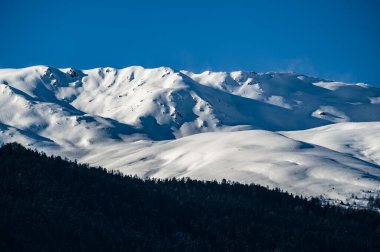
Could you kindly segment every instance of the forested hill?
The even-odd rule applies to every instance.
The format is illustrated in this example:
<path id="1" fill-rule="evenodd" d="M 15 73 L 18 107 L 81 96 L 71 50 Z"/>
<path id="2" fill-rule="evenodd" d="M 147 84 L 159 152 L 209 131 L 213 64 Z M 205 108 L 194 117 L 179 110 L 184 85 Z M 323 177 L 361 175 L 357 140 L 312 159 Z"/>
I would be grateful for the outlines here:
<path id="1" fill-rule="evenodd" d="M 59 157 L 49 157 L 42 153 L 26 149 L 19 144 L 6 144 L 0 148 L 0 251 L 378 251 L 380 244 L 380 217 L 376 212 L 345 209 L 333 206 L 322 207 L 317 199 L 308 200 L 275 190 L 269 190 L 261 186 L 188 180 L 187 179 L 145 180 L 110 172 L 100 168 L 91 168 L 87 165 L 66 161 Z"/>

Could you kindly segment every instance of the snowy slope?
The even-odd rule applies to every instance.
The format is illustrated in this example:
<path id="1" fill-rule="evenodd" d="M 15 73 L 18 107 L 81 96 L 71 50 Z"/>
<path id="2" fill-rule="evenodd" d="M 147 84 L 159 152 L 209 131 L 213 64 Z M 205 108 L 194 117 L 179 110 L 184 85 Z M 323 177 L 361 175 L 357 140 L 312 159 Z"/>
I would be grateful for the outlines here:
<path id="1" fill-rule="evenodd" d="M 150 176 L 163 178 L 168 177 L 190 177 L 200 179 L 216 179 L 220 180 L 224 178 L 245 183 L 256 183 L 272 187 L 278 187 L 292 192 L 310 196 L 315 195 L 322 195 L 328 198 L 337 199 L 345 201 L 353 193 L 360 197 L 366 197 L 368 191 L 375 191 L 380 188 L 380 169 L 372 164 L 349 155 L 318 146 L 297 141 L 274 132 L 259 130 L 251 130 L 235 132 L 218 132 L 197 134 L 172 141 L 152 142 L 140 142 L 127 145 L 123 144 L 109 145 L 106 150 L 102 146 L 91 148 L 91 150 L 81 161 L 98 164 L 130 174 L 136 174 L 143 177 Z"/>
<path id="2" fill-rule="evenodd" d="M 380 166 L 380 122 L 365 122 L 363 123 L 343 123 L 330 125 L 326 126 L 302 131 L 292 131 L 284 132 L 285 135 L 294 139 L 322 146 L 338 152 L 347 153 L 355 157 Z"/>
<path id="3" fill-rule="evenodd" d="M 117 169 L 129 174 L 160 177 L 185 176 L 201 179 L 220 179 L 224 178 L 246 183 L 252 182 L 285 189 L 291 192 L 317 196 L 322 195 L 333 200 L 345 200 L 355 194 L 364 198 L 380 189 L 380 89 L 364 84 L 348 84 L 288 73 L 222 72 L 206 72 L 198 74 L 187 71 L 179 71 L 165 67 L 150 69 L 139 67 L 129 67 L 124 69 L 98 68 L 89 70 L 59 69 L 43 66 L 37 66 L 21 69 L 0 69 L 0 142 L 16 141 L 45 151 L 50 154 L 58 154 L 111 169 Z"/>

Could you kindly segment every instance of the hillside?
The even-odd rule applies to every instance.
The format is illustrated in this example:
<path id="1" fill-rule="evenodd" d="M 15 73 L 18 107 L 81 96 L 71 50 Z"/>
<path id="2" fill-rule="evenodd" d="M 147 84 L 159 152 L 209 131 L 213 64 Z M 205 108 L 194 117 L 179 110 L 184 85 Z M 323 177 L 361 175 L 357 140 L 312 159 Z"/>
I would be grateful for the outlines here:
<path id="1" fill-rule="evenodd" d="M 17 144 L 8 144 L 0 148 L 0 191 L 0 251 L 76 251 L 81 250 L 104 251 L 243 251 L 376 251 L 380 244 L 380 216 L 375 212 L 360 210 L 345 209 L 333 206 L 322 207 L 318 199 L 308 200 L 275 190 L 271 190 L 255 185 L 244 185 L 236 183 L 171 179 L 163 180 L 144 180 L 134 177 L 123 176 L 119 173 L 66 161 L 58 157 L 49 157 L 44 154 L 27 149 Z"/>

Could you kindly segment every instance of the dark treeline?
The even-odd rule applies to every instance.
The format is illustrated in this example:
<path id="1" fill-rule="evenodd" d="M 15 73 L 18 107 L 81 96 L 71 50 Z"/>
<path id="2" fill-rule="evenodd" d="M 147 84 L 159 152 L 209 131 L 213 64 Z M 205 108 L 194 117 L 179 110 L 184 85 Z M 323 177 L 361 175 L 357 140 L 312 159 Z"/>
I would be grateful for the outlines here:
<path id="1" fill-rule="evenodd" d="M 275 190 L 269 190 L 261 186 L 188 180 L 189 179 L 147 180 L 125 176 L 99 168 L 91 168 L 87 165 L 66 161 L 58 157 L 50 157 L 36 151 L 28 150 L 17 144 L 7 144 L 0 148 L 0 251 L 380 251 L 380 216 L 375 212 L 354 210 L 331 206 L 322 207 L 317 199 L 308 200 Z"/>

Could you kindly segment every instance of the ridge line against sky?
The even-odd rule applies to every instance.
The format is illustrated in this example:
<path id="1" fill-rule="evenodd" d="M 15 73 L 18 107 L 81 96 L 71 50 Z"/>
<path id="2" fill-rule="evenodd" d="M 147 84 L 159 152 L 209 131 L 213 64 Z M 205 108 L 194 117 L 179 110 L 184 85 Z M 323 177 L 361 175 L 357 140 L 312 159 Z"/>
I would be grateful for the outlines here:
<path id="1" fill-rule="evenodd" d="M 271 71 L 294 71 L 299 73 L 348 82 L 364 82 L 380 87 L 380 75 L 378 71 L 380 62 L 380 0 L 362 0 L 308 1 L 296 0 L 282 1 L 278 0 L 256 1 L 237 0 L 233 1 L 119 1 L 115 0 L 101 1 L 93 1 L 1 0 L 0 5 L 0 68 L 24 67 L 34 65 L 48 65 L 61 68 L 68 67 L 83 69 L 105 66 L 121 68 L 133 65 L 152 67 L 166 66 L 198 72 L 206 70 L 217 71 L 227 71 L 240 70 L 264 72 Z"/>

